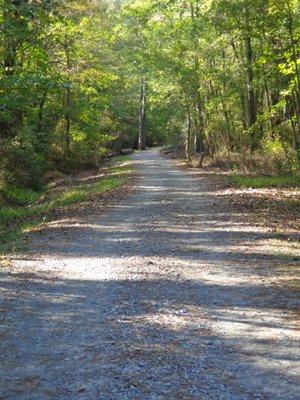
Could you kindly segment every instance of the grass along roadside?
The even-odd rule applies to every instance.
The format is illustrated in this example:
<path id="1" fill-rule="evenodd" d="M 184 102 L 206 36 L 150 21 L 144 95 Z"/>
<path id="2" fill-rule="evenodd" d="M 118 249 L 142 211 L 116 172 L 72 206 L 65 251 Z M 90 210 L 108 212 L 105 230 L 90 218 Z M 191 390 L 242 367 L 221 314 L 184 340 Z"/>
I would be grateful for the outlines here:
<path id="1" fill-rule="evenodd" d="M 234 174 L 230 176 L 231 181 L 233 182 L 235 186 L 242 188 L 262 189 L 265 188 L 295 188 L 300 187 L 300 175 L 280 176 L 254 176 L 240 175 Z"/>
<path id="2" fill-rule="evenodd" d="M 101 171 L 101 174 L 87 176 L 85 179 L 77 179 L 69 180 L 56 191 L 52 188 L 46 188 L 42 191 L 38 192 L 12 187 L 4 187 L 0 188 L 0 255 L 4 256 L 16 250 L 20 247 L 20 240 L 24 235 L 40 226 L 52 213 L 58 210 L 68 209 L 73 205 L 79 203 L 83 205 L 88 202 L 97 195 L 101 195 L 124 186 L 133 172 L 133 166 L 130 157 L 124 156 L 113 158 L 108 166 L 104 167 Z"/>

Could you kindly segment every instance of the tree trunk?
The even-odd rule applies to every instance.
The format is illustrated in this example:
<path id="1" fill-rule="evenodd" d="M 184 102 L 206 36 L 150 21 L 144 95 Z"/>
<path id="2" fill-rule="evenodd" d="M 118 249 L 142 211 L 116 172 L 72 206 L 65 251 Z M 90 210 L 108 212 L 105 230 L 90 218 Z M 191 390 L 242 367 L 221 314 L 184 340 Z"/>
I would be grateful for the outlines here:
<path id="1" fill-rule="evenodd" d="M 22 27 L 20 24 L 21 17 L 20 8 L 21 4 L 21 0 L 15 0 L 13 1 L 5 0 L 3 6 L 3 22 L 2 26 L 4 39 L 3 60 L 4 76 L 9 76 L 14 74 L 15 70 L 17 54 L 17 39 L 10 31 L 9 26 L 13 24 L 20 29 Z"/>
<path id="2" fill-rule="evenodd" d="M 71 121 L 70 117 L 71 101 L 71 92 L 69 88 L 67 88 L 65 94 L 65 127 L 64 138 L 65 154 L 68 155 L 70 151 L 70 131 Z"/>
<path id="3" fill-rule="evenodd" d="M 267 101 L 268 115 L 269 115 L 268 117 L 271 130 L 271 135 L 273 139 L 275 138 L 274 121 L 273 123 L 272 113 L 272 109 L 271 96 L 269 90 L 269 88 L 266 76 L 265 75 L 265 70 L 263 73 L 264 84 L 266 97 Z"/>
<path id="4" fill-rule="evenodd" d="M 141 80 L 140 104 L 139 125 L 139 129 L 138 146 L 139 150 L 145 150 L 146 148 L 146 127 L 147 129 L 146 122 L 146 80 L 144 76 Z"/>
<path id="5" fill-rule="evenodd" d="M 250 35 L 245 38 L 246 67 L 247 77 L 247 126 L 250 130 L 256 122 L 256 111 L 255 94 L 253 86 L 253 69 L 252 65 L 253 61 L 253 53 Z M 252 128 L 251 133 L 251 151 L 255 150 L 256 146 L 257 146 L 255 138 L 255 133 Z"/>
<path id="6" fill-rule="evenodd" d="M 246 97 L 245 92 L 243 87 L 242 87 L 242 91 L 240 88 L 239 94 L 241 111 L 241 122 L 244 130 L 248 129 L 247 128 L 247 116 Z M 241 62 L 241 58 L 239 55 L 235 42 L 232 39 L 230 43 L 231 44 L 237 64 L 240 68 L 241 70 L 243 67 L 243 63 Z M 243 83 L 241 86 L 245 85 L 244 84 L 244 78 L 242 78 Z"/>
<path id="7" fill-rule="evenodd" d="M 67 70 L 67 74 L 69 79 L 68 86 L 65 91 L 65 105 L 64 103 L 65 111 L 64 115 L 65 121 L 64 141 L 64 145 L 65 155 L 68 156 L 70 152 L 70 145 L 71 139 L 70 135 L 71 119 L 71 92 L 70 83 L 71 63 L 69 45 L 66 40 L 65 45 L 66 62 Z"/>
<path id="8" fill-rule="evenodd" d="M 43 130 L 43 126 L 44 108 L 46 102 L 47 94 L 47 90 L 44 90 L 41 98 L 39 102 L 38 111 L 37 121 L 36 130 L 36 134 L 38 138 L 37 149 L 39 151 L 45 151 L 45 147 L 47 143 L 47 139 L 46 134 Z"/>
<path id="9" fill-rule="evenodd" d="M 3 67 L 3 77 L 10 77 L 15 74 L 15 70 L 17 59 L 17 44 L 16 39 L 11 33 L 9 29 L 9 25 L 13 24 L 18 25 L 18 21 L 20 20 L 20 14 L 19 9 L 20 5 L 20 1 L 10 1 L 6 0 L 3 5 L 3 20 L 2 27 L 4 40 L 3 53 L 3 59 L 2 63 Z M 0 126 L 1 136 L 5 138 L 9 137 L 13 137 L 16 131 L 17 126 L 21 124 L 23 116 L 21 109 L 12 108 L 7 111 L 10 111 L 12 117 L 10 121 L 0 121 Z M 14 8 L 10 7 L 14 6 Z"/>
<path id="10" fill-rule="evenodd" d="M 294 24 L 292 12 L 289 4 L 288 6 L 288 28 L 292 51 L 292 57 L 295 67 L 295 74 L 296 82 L 295 89 L 292 93 L 293 100 L 295 113 L 295 122 L 294 126 L 295 130 L 294 147 L 297 152 L 298 160 L 300 160 L 300 116 L 299 118 L 300 112 L 300 74 L 298 64 L 298 56 L 296 46 L 296 41 L 294 31 Z"/>
<path id="11" fill-rule="evenodd" d="M 192 124 L 191 120 L 190 109 L 188 105 L 187 107 L 187 124 L 188 122 L 187 129 L 187 134 L 185 146 L 185 153 L 187 162 L 190 163 L 191 161 L 191 150 L 192 144 L 191 146 L 192 138 Z"/>
<path id="12" fill-rule="evenodd" d="M 201 103 L 199 97 L 196 102 L 197 119 L 195 137 L 195 152 L 198 154 L 204 153 L 204 134 L 203 136 L 204 128 L 204 124 L 203 111 Z"/>
<path id="13" fill-rule="evenodd" d="M 292 11 L 289 4 L 288 5 L 288 28 L 291 45 L 292 53 L 292 57 L 295 67 L 296 88 L 295 93 L 296 91 L 296 102 L 298 107 L 300 108 L 300 104 L 299 106 L 300 101 L 299 96 L 300 98 L 300 73 L 298 65 L 298 58 L 296 46 L 296 41 L 294 31 L 294 24 Z M 299 108 L 296 112 L 300 112 Z"/>
<path id="14" fill-rule="evenodd" d="M 296 110 L 295 116 L 294 131 L 294 149 L 295 149 L 297 153 L 297 157 L 300 162 L 300 123 L 299 112 L 298 114 Z M 294 92 L 292 92 L 292 98 L 294 105 L 294 109 L 297 110 L 297 100 L 296 93 Z"/>
<path id="15" fill-rule="evenodd" d="M 200 95 L 200 88 L 201 86 L 199 74 L 199 48 L 197 26 L 197 20 L 199 17 L 199 7 L 197 3 L 195 5 L 191 4 L 190 6 L 191 16 L 193 23 L 193 43 L 195 54 L 194 61 L 195 79 L 194 98 L 194 105 L 196 112 L 197 117 L 195 120 L 195 127 L 194 148 L 194 152 L 202 157 L 202 153 L 204 153 L 204 120 L 202 103 Z"/>

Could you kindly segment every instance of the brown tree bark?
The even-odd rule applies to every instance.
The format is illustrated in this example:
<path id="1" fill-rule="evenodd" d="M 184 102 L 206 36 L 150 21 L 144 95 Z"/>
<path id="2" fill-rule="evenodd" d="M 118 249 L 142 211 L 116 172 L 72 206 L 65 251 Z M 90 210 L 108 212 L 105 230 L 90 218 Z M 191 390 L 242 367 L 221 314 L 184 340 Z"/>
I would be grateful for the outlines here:
<path id="1" fill-rule="evenodd" d="M 255 94 L 253 84 L 254 75 L 253 72 L 253 52 L 251 40 L 250 36 L 247 36 L 244 41 L 245 45 L 246 61 L 247 85 L 247 125 L 248 129 L 251 129 L 251 151 L 255 150 L 257 146 L 255 138 L 255 133 L 252 128 L 255 123 L 257 118 L 256 109 Z"/>
<path id="2" fill-rule="evenodd" d="M 197 32 L 196 25 L 197 27 L 197 20 L 199 17 L 199 4 L 194 4 L 196 5 L 190 4 L 191 17 L 193 22 L 194 38 L 194 48 L 195 54 L 194 61 L 195 77 L 194 100 L 194 104 L 196 112 L 195 128 L 194 145 L 194 152 L 202 157 L 202 153 L 204 153 L 204 110 L 201 99 L 200 94 L 200 86 L 201 86 L 199 74 L 199 48 Z M 199 163 L 202 164 L 202 162 Z"/>
<path id="3" fill-rule="evenodd" d="M 65 155 L 69 155 L 70 151 L 71 135 L 70 137 L 71 121 L 71 88 L 68 86 L 65 91 L 64 100 L 64 108 L 65 110 L 64 114 L 65 122 L 64 141 L 64 145 Z M 67 70 L 67 74 L 70 78 L 71 68 L 71 60 L 70 56 L 69 45 L 66 40 L 65 46 L 66 62 Z"/>
<path id="4" fill-rule="evenodd" d="M 141 80 L 140 102 L 139 125 L 138 150 L 145 150 L 146 148 L 146 136 L 147 130 L 146 115 L 146 79 L 144 76 Z"/>
<path id="5" fill-rule="evenodd" d="M 14 75 L 17 62 L 17 43 L 16 38 L 12 34 L 10 30 L 10 24 L 20 24 L 21 17 L 19 8 L 21 4 L 21 0 L 15 0 L 11 1 L 5 0 L 3 7 L 3 22 L 2 27 L 4 39 L 3 54 L 3 76 L 8 78 Z M 22 109 L 15 109 L 10 111 L 12 116 L 11 121 L 0 121 L 0 137 L 6 138 L 14 136 L 17 127 L 21 124 L 23 117 Z M 15 8 L 11 8 L 12 5 Z"/>
<path id="6" fill-rule="evenodd" d="M 185 145 L 185 154 L 187 162 L 190 163 L 191 161 L 191 151 L 192 143 L 191 145 L 192 139 L 192 124 L 190 110 L 189 106 L 187 106 L 187 133 Z"/>

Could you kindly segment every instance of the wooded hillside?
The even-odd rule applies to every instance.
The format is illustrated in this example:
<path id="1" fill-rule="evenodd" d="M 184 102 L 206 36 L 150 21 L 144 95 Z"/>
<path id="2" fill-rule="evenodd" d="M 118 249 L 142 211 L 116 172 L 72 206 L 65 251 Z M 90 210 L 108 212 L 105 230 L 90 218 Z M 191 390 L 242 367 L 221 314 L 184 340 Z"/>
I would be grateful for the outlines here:
<path id="1" fill-rule="evenodd" d="M 2 28 L 0 33 L 1 74 L 0 93 L 1 180 L 6 184 L 39 189 L 48 171 L 68 173 L 84 168 L 97 166 L 110 152 L 128 146 L 167 144 L 185 151 L 188 161 L 195 155 L 204 153 L 215 162 L 238 167 L 243 163 L 248 169 L 267 174 L 292 174 L 298 169 L 300 154 L 300 11 L 298 0 L 182 0 L 165 1 L 149 0 L 123 1 L 2 0 L 0 17 Z"/>

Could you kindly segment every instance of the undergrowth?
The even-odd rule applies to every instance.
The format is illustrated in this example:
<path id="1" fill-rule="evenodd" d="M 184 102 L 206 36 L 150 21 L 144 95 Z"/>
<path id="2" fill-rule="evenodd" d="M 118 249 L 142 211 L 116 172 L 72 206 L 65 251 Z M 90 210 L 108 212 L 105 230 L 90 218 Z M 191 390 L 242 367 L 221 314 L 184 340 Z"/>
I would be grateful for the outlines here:
<path id="1" fill-rule="evenodd" d="M 75 180 L 74 184 L 67 187 L 57 193 L 54 197 L 47 199 L 47 193 L 47 188 L 39 192 L 13 186 L 5 186 L 0 187 L 0 254 L 7 254 L 8 251 L 13 251 L 16 246 L 18 246 L 17 242 L 28 232 L 40 224 L 52 212 L 58 209 L 64 209 L 76 203 L 83 203 L 88 201 L 92 196 L 104 193 L 122 186 L 126 181 L 128 176 L 132 171 L 132 166 L 130 162 L 130 157 L 123 156 L 113 158 L 111 167 L 106 169 L 105 176 L 96 181 L 91 184 L 87 182 L 78 186 Z M 42 200 L 44 196 L 46 199 Z"/>
<path id="2" fill-rule="evenodd" d="M 28 189 L 20 188 L 15 186 L 9 185 L 4 186 L 4 184 L 0 189 L 0 193 L 1 201 L 0 205 L 7 204 L 18 206 L 28 205 L 37 201 L 41 194 L 41 191 L 35 191 Z"/>
<path id="3" fill-rule="evenodd" d="M 231 178 L 235 185 L 241 188 L 250 188 L 254 189 L 265 188 L 295 188 L 300 186 L 300 175 L 280 176 L 258 176 L 236 175 L 232 175 Z"/>

